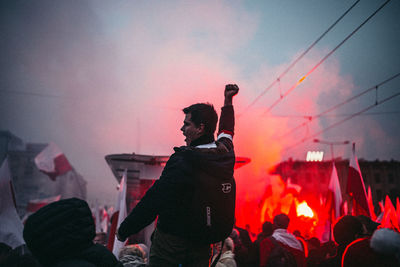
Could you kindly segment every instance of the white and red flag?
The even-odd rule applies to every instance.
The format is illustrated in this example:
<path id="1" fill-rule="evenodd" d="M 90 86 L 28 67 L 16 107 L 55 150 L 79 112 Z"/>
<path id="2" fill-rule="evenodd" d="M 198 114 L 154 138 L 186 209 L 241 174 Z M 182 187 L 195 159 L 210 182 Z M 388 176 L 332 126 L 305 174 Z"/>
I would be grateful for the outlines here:
<path id="1" fill-rule="evenodd" d="M 330 181 L 328 187 L 328 192 L 327 201 L 329 213 L 331 215 L 333 215 L 332 222 L 332 223 L 338 218 L 342 215 L 342 203 L 343 201 L 342 196 L 341 189 L 336 168 L 334 163 L 333 162 L 331 177 L 330 176 Z"/>
<path id="2" fill-rule="evenodd" d="M 117 258 L 121 248 L 125 245 L 125 242 L 122 242 L 115 238 L 116 232 L 120 225 L 127 215 L 126 205 L 127 179 L 127 170 L 125 170 L 122 177 L 119 187 L 117 201 L 115 208 L 115 211 L 111 218 L 111 225 L 109 238 L 108 242 L 107 247 Z"/>
<path id="3" fill-rule="evenodd" d="M 370 217 L 370 215 L 367 198 L 364 182 L 361 173 L 357 158 L 355 154 L 355 143 L 353 143 L 352 156 L 350 159 L 348 176 L 347 187 L 347 194 L 351 197 L 352 201 L 352 212 L 354 216 L 360 215 L 364 215 Z"/>
<path id="4" fill-rule="evenodd" d="M 29 201 L 27 206 L 26 211 L 30 213 L 34 213 L 35 212 L 41 208 L 53 202 L 59 201 L 61 197 L 61 195 L 51 197 L 38 199 L 31 200 Z"/>
<path id="5" fill-rule="evenodd" d="M 14 193 L 11 178 L 7 157 L 3 162 L 0 168 L 0 241 L 8 245 L 13 248 L 15 248 L 25 243 L 23 237 L 23 225 L 19 216 L 16 209 L 15 202 Z"/>
<path id="6" fill-rule="evenodd" d="M 375 213 L 375 211 L 373 203 L 371 188 L 369 187 L 368 186 L 367 199 L 370 214 L 371 216 L 371 220 L 376 221 L 377 217 Z"/>
<path id="7" fill-rule="evenodd" d="M 39 170 L 48 175 L 52 180 L 57 182 L 55 195 L 61 195 L 61 199 L 76 197 L 85 200 L 86 198 L 86 182 L 80 174 L 73 168 L 64 154 L 58 146 L 51 141 L 48 146 L 35 157 L 35 163 Z"/>
<path id="8" fill-rule="evenodd" d="M 64 154 L 58 146 L 54 142 L 50 142 L 48 146 L 35 157 L 34 161 L 39 170 L 46 174 L 53 180 L 58 176 L 62 175 L 72 170 L 72 167 Z"/>
<path id="9" fill-rule="evenodd" d="M 381 225 L 382 228 L 388 228 L 393 229 L 397 231 L 400 231 L 399 221 L 397 215 L 396 210 L 389 197 L 389 196 L 386 195 L 384 207 L 384 211 L 382 220 Z"/>

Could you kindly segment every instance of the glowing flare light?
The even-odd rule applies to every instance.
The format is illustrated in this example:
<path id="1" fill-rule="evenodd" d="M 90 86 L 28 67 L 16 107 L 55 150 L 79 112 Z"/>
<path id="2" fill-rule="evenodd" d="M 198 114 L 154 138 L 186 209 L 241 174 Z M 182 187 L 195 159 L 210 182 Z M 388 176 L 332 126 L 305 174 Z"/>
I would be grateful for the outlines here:
<path id="1" fill-rule="evenodd" d="M 312 210 L 304 200 L 303 202 L 298 205 L 297 206 L 296 210 L 298 218 L 300 216 L 310 217 L 309 218 L 315 217 L 314 216 L 314 214 Z"/>

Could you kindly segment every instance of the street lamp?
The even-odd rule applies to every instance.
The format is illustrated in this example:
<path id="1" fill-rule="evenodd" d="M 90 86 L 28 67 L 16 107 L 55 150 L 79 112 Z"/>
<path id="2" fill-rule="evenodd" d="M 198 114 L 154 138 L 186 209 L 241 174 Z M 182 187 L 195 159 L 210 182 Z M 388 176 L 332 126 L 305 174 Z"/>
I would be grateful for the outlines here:
<path id="1" fill-rule="evenodd" d="M 334 157 L 333 146 L 336 145 L 345 145 L 351 143 L 348 140 L 339 142 L 333 142 L 327 141 L 316 139 L 314 139 L 313 142 L 318 143 L 329 145 L 330 145 L 330 146 L 332 161 L 334 161 Z"/>

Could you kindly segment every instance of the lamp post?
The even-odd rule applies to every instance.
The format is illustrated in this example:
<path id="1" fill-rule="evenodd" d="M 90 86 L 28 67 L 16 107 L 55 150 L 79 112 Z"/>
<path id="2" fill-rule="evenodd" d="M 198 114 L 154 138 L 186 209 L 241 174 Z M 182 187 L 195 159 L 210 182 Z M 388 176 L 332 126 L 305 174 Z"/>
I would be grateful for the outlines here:
<path id="1" fill-rule="evenodd" d="M 334 161 L 334 155 L 333 146 L 336 145 L 345 145 L 351 143 L 348 140 L 339 142 L 332 142 L 318 139 L 314 139 L 313 142 L 318 143 L 329 145 L 330 145 L 331 154 L 332 160 L 333 163 Z"/>

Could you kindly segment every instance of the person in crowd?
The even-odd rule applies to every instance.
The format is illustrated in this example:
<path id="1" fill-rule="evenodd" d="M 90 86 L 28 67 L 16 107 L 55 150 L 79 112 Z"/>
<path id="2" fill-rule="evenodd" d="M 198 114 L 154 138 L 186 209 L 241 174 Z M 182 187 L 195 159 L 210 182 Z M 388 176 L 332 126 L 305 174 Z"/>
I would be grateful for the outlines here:
<path id="1" fill-rule="evenodd" d="M 243 267 L 241 266 L 249 267 L 256 266 L 256 257 L 257 255 L 255 251 L 253 243 L 250 237 L 250 235 L 247 229 L 242 228 L 236 225 L 236 219 L 235 222 L 234 229 L 237 231 L 238 235 L 235 242 L 236 251 L 235 256 L 236 262 L 238 267 Z"/>
<path id="2" fill-rule="evenodd" d="M 260 243 L 266 238 L 270 237 L 272 235 L 274 228 L 273 230 L 273 225 L 271 222 L 267 221 L 263 223 L 262 227 L 262 231 L 261 233 L 257 235 L 257 239 L 253 242 L 253 245 L 255 253 L 255 266 L 259 266 L 260 264 Z"/>
<path id="3" fill-rule="evenodd" d="M 308 267 L 317 267 L 325 258 L 325 254 L 321 246 L 320 240 L 315 237 L 313 237 L 308 240 L 307 239 L 308 253 L 308 257 L 306 258 L 307 266 Z"/>
<path id="4" fill-rule="evenodd" d="M 127 245 L 122 248 L 120 252 L 118 257 L 124 267 L 143 267 L 147 265 L 146 253 L 143 249 L 142 247 L 137 244 L 133 244 L 131 245 Z"/>
<path id="5" fill-rule="evenodd" d="M 361 222 L 363 227 L 363 231 L 362 235 L 365 236 L 372 236 L 374 232 L 378 227 L 380 224 L 374 221 L 370 218 L 364 215 L 360 215 L 355 217 Z"/>
<path id="6" fill-rule="evenodd" d="M 9 254 L 12 250 L 12 248 L 8 245 L 6 243 L 0 242 L 0 264 L 7 258 Z"/>
<path id="7" fill-rule="evenodd" d="M 338 244 L 337 251 L 336 255 L 323 261 L 319 266 L 334 267 L 340 267 L 343 254 L 347 246 L 352 242 L 363 235 L 363 228 L 361 222 L 355 217 L 350 215 L 346 215 L 341 217 L 334 226 L 333 231 L 334 240 Z"/>
<path id="8" fill-rule="evenodd" d="M 215 266 L 216 267 L 236 267 L 237 265 L 235 259 L 234 249 L 235 249 L 233 240 L 229 237 L 225 239 L 223 247 L 221 249 L 221 244 L 222 242 L 217 243 L 216 246 L 216 252 L 213 258 L 212 263 L 217 258 L 219 253 L 221 252 L 221 255 L 218 261 Z"/>
<path id="9" fill-rule="evenodd" d="M 348 245 L 343 253 L 342 262 L 343 267 L 361 266 L 380 267 L 391 267 L 400 266 L 400 234 L 387 228 L 383 228 L 375 231 L 373 235 L 357 239 Z"/>
<path id="10" fill-rule="evenodd" d="M 186 138 L 186 147 L 175 148 L 175 152 L 168 161 L 160 177 L 146 193 L 141 200 L 121 224 L 117 232 L 117 236 L 120 241 L 124 241 L 129 236 L 138 232 L 155 220 L 158 215 L 156 230 L 153 232 L 149 266 L 176 266 L 180 264 L 184 266 L 208 266 L 210 255 L 210 245 L 197 242 L 201 237 L 194 237 L 197 233 L 191 229 L 191 206 L 194 189 L 193 176 L 199 173 L 195 173 L 197 166 L 208 170 L 207 175 L 217 175 L 232 178 L 235 158 L 234 159 L 232 138 L 234 129 L 234 112 L 232 104 L 233 96 L 237 94 L 239 90 L 238 86 L 230 84 L 225 87 L 225 101 L 221 113 L 218 138 L 215 142 L 214 135 L 218 117 L 212 105 L 208 104 L 195 104 L 183 109 L 185 117 L 181 130 Z M 194 153 L 200 153 L 202 159 L 194 158 Z"/>
<path id="11" fill-rule="evenodd" d="M 28 217 L 23 232 L 23 236 L 27 246 L 35 258 L 45 267 L 49 266 L 54 267 L 81 267 L 79 266 L 92 267 L 98 266 L 105 267 L 121 267 L 122 265 L 111 252 L 101 245 L 93 242 L 95 235 L 95 226 L 91 211 L 87 203 L 83 200 L 75 198 L 70 198 L 51 203 L 47 205 Z"/>
<path id="12" fill-rule="evenodd" d="M 290 221 L 289 217 L 285 214 L 278 214 L 273 218 L 274 231 L 271 237 L 265 238 L 260 244 L 260 266 L 274 266 L 277 261 L 281 262 L 285 261 L 287 266 L 296 266 L 301 267 L 306 266 L 304 251 L 300 241 L 296 239 L 296 237 L 287 230 Z"/>

